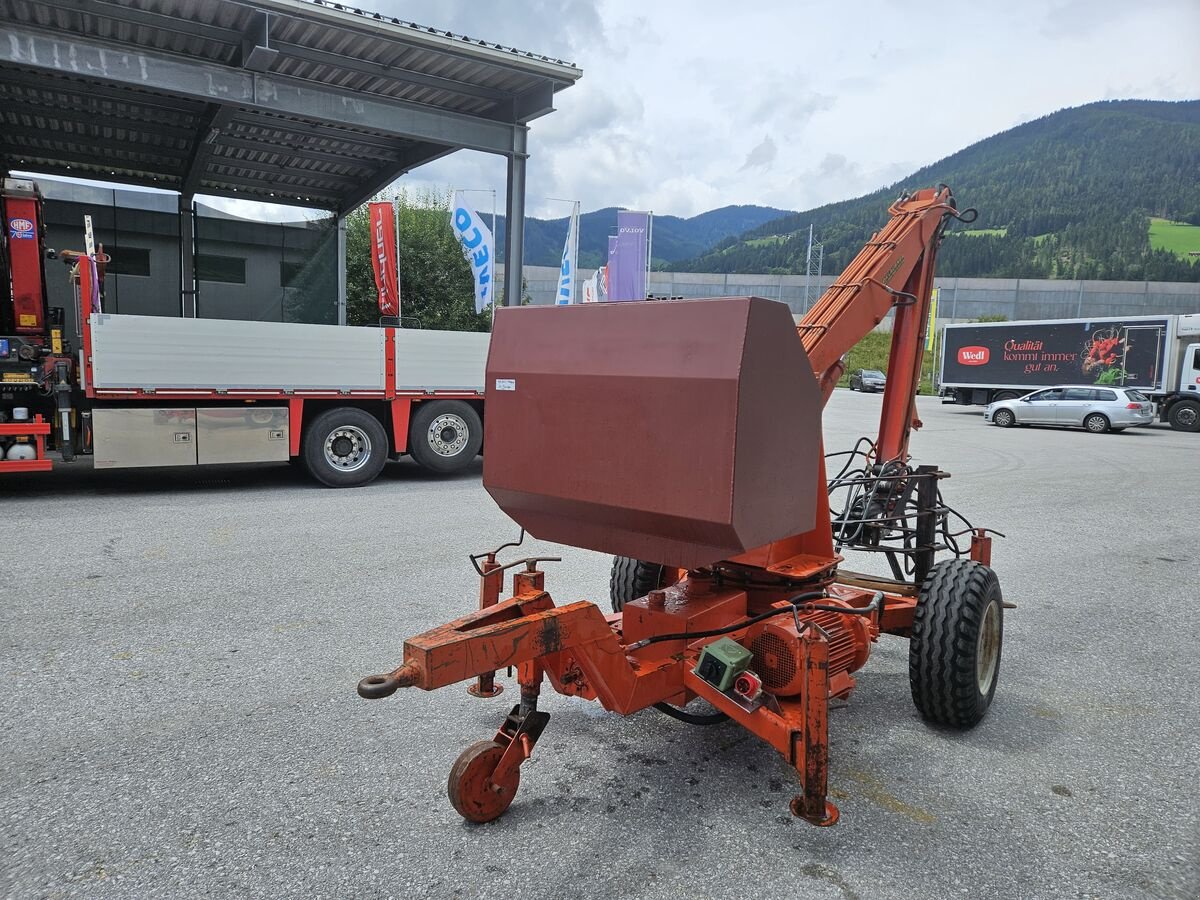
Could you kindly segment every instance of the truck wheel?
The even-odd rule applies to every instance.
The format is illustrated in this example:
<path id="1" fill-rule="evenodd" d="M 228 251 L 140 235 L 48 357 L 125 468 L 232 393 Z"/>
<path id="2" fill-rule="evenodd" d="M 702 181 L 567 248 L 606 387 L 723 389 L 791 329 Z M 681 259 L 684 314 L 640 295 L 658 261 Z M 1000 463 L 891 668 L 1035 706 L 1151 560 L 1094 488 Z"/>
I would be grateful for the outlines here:
<path id="1" fill-rule="evenodd" d="M 473 407 L 462 401 L 433 401 L 420 404 L 411 421 L 409 437 L 409 451 L 416 463 L 433 472 L 446 473 L 460 469 L 473 461 L 480 451 L 483 437 L 481 420 Z"/>
<path id="2" fill-rule="evenodd" d="M 914 703 L 922 716 L 933 723 L 961 728 L 971 727 L 982 719 L 991 703 L 997 686 L 1002 644 L 1003 614 L 1001 589 L 995 571 L 969 559 L 951 559 L 937 564 L 930 571 L 920 589 L 911 636 L 909 662 L 910 687 Z"/>
<path id="3" fill-rule="evenodd" d="M 1098 413 L 1092 413 L 1083 419 L 1083 425 L 1086 430 L 1095 434 L 1101 434 L 1109 431 L 1110 425 L 1108 418 L 1102 414 Z"/>
<path id="4" fill-rule="evenodd" d="M 1168 422 L 1173 429 L 1188 432 L 1195 432 L 1200 431 L 1200 404 L 1189 400 L 1184 400 L 1173 405 L 1168 414 Z"/>
<path id="5" fill-rule="evenodd" d="M 385 464 L 388 452 L 388 439 L 382 424 L 370 413 L 354 407 L 344 407 L 328 410 L 321 414 L 306 427 L 303 443 L 303 457 L 306 468 L 313 477 L 324 485 L 332 487 L 352 487 L 364 485 L 375 479 Z"/>
<path id="6" fill-rule="evenodd" d="M 998 426 L 1007 428 L 1015 424 L 1016 420 L 1014 413 L 1007 409 L 1000 409 L 995 412 L 992 417 L 993 423 Z"/>
<path id="7" fill-rule="evenodd" d="M 1016 399 L 1021 395 L 1013 391 L 1000 391 L 995 394 L 992 402 L 996 402 Z"/>
<path id="8" fill-rule="evenodd" d="M 621 612 L 625 604 L 641 598 L 651 591 L 660 587 L 665 570 L 664 566 L 627 557 L 617 556 L 613 558 L 610 578 L 610 600 L 614 612 Z"/>

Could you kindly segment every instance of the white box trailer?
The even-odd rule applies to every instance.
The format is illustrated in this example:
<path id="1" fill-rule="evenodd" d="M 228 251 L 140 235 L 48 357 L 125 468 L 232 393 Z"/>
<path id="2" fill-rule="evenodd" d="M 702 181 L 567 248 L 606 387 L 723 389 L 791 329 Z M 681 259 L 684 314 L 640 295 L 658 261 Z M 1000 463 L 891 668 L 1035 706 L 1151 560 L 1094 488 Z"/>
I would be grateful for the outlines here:
<path id="1" fill-rule="evenodd" d="M 192 465 L 300 459 L 317 480 L 332 486 L 362 485 L 376 477 L 386 460 L 409 452 L 420 465 L 445 473 L 469 464 L 481 450 L 485 366 L 490 336 L 483 333 L 93 314 L 85 324 L 79 364 L 86 401 L 77 405 L 92 422 L 92 444 L 96 468 Z"/>
<path id="2" fill-rule="evenodd" d="M 1137 388 L 1154 399 L 1160 419 L 1178 430 L 1200 432 L 1200 314 L 976 323 L 947 325 L 943 332 L 939 389 L 946 402 L 986 405 L 997 400 L 1011 399 L 1045 386 L 1092 384 Z"/>

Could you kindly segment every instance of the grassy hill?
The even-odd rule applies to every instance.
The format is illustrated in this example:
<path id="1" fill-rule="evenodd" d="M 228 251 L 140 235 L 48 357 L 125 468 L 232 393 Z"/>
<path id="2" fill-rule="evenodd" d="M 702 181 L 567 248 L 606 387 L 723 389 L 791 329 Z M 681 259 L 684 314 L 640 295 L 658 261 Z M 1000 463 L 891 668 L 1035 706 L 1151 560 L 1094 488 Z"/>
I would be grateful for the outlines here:
<path id="1" fill-rule="evenodd" d="M 977 206 L 980 219 L 968 230 L 958 229 L 948 238 L 939 257 L 939 274 L 975 277 L 1022 277 L 1200 281 L 1200 262 L 1189 254 L 1200 224 L 1200 101 L 1168 102 L 1130 100 L 1102 102 L 1060 111 L 985 139 L 872 194 L 775 219 L 723 242 L 677 267 L 689 271 L 734 272 L 802 272 L 809 223 L 825 246 L 825 273 L 840 272 L 886 219 L 886 206 L 903 191 L 944 182 L 952 186 L 961 206 Z"/>
<path id="2" fill-rule="evenodd" d="M 1172 221 L 1157 217 L 1151 217 L 1150 222 L 1149 235 L 1152 248 L 1166 250 L 1181 258 L 1192 259 L 1191 253 L 1200 255 L 1200 225 Z"/>

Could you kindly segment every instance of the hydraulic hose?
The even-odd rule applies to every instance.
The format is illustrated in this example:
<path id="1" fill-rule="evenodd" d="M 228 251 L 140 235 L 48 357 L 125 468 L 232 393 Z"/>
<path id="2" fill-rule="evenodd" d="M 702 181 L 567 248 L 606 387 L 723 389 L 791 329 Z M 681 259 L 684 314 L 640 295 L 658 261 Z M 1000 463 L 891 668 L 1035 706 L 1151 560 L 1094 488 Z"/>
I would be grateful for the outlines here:
<path id="1" fill-rule="evenodd" d="M 794 612 L 823 611 L 848 615 L 871 615 L 881 608 L 884 593 L 878 591 L 867 606 L 860 608 L 817 604 L 808 601 L 826 598 L 825 591 L 812 591 L 795 595 L 786 601 L 786 606 L 775 608 L 722 628 L 703 631 L 676 633 L 652 636 L 630 644 L 625 648 L 627 652 L 636 650 L 655 643 L 674 640 L 691 640 L 728 634 L 745 628 L 767 619 Z"/>
<path id="2" fill-rule="evenodd" d="M 689 713 L 682 709 L 670 705 L 664 702 L 654 704 L 654 708 L 679 721 L 694 725 L 707 726 L 715 725 L 725 721 L 729 718 L 728 714 L 719 711 L 712 714 L 704 715 Z"/>
<path id="3" fill-rule="evenodd" d="M 789 606 L 769 610 L 735 624 L 718 629 L 695 632 L 686 632 L 652 636 L 626 646 L 626 652 L 633 651 L 652 644 L 665 641 L 719 636 L 740 630 L 763 620 L 791 612 L 793 608 L 805 601 L 826 598 L 825 591 L 811 591 L 789 598 Z"/>

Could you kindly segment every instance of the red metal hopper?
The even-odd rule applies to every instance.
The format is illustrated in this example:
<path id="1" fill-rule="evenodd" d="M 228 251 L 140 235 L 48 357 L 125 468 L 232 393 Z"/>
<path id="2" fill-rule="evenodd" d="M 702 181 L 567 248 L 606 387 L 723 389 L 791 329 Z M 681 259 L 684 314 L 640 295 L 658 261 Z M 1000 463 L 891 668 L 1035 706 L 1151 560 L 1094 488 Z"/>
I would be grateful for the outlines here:
<path id="1" fill-rule="evenodd" d="M 508 308 L 496 312 L 487 370 L 483 485 L 507 514 L 537 538 L 679 567 L 702 566 L 813 528 L 821 443 L 822 402 L 817 383 L 786 305 L 761 298 L 738 297 L 704 300 L 611 303 L 582 306 Z"/>

